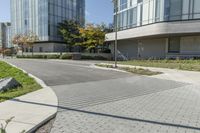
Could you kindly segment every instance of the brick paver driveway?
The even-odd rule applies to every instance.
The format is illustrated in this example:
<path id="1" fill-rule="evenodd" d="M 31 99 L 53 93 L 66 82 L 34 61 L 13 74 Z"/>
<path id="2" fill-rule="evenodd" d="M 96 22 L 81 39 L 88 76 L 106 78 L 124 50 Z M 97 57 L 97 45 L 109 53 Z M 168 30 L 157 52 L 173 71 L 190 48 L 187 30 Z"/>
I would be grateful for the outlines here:
<path id="1" fill-rule="evenodd" d="M 119 72 L 95 69 L 90 67 L 91 62 L 73 61 L 56 61 L 50 60 L 46 61 L 42 60 L 7 60 L 10 62 L 24 69 L 45 81 L 45 83 L 53 88 L 59 99 L 59 111 L 57 115 L 56 120 L 52 129 L 51 133 L 196 133 L 200 132 L 200 87 L 197 85 L 153 78 L 154 77 L 139 76 L 131 74 Z"/>

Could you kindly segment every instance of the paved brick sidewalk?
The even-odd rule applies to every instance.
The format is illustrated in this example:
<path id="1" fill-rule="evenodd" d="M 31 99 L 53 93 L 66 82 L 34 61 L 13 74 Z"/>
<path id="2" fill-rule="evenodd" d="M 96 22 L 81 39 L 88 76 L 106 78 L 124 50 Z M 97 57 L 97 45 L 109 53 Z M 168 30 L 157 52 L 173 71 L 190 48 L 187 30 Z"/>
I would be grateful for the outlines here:
<path id="1" fill-rule="evenodd" d="M 119 79 L 91 83 L 69 85 L 69 95 L 71 95 L 72 105 L 71 103 L 69 98 L 68 100 L 68 104 L 60 99 L 62 108 L 58 114 L 52 133 L 122 133 L 133 133 L 131 132 L 141 133 L 196 133 L 200 132 L 200 86 L 165 80 L 144 77 L 142 78 L 128 78 L 121 80 L 128 82 L 132 80 L 129 85 L 122 87 L 123 83 Z M 72 97 L 77 91 L 81 95 L 81 85 L 85 90 L 84 96 L 81 97 L 77 96 L 73 98 Z M 91 100 L 89 103 L 87 99 L 90 99 L 89 93 L 98 99 L 101 97 L 103 101 L 99 101 Z M 114 97 L 119 97 L 119 95 L 125 95 L 125 91 L 129 96 L 115 101 Z M 109 96 L 105 94 L 108 93 L 110 97 L 113 101 L 109 99 L 105 103 L 105 98 Z M 155 90 L 145 93 L 149 86 L 149 90 Z M 108 86 L 108 92 L 105 91 L 105 86 Z M 105 92 L 104 95 L 99 90 L 102 86 L 102 92 Z M 111 87 L 115 81 L 116 85 L 113 88 Z M 84 86 L 88 86 L 87 90 Z M 91 88 L 95 88 L 93 92 Z M 117 87 L 121 89 L 116 89 Z"/>

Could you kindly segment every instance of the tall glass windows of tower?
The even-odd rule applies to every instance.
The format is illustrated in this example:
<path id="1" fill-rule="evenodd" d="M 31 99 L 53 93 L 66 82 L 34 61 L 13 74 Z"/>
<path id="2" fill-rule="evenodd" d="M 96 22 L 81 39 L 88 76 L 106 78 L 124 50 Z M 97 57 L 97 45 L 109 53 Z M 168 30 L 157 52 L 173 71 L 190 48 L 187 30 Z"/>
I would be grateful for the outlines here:
<path id="1" fill-rule="evenodd" d="M 127 0 L 120 0 L 120 10 L 123 10 L 127 8 L 128 4 L 127 5 Z"/>

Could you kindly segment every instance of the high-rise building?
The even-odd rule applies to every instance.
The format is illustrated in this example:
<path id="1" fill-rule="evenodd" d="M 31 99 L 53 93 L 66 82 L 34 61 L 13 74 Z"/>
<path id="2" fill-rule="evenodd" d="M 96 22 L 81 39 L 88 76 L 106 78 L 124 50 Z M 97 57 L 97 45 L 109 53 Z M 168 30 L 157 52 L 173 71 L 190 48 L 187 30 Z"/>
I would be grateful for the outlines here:
<path id="1" fill-rule="evenodd" d="M 58 23 L 59 23 L 65 20 L 74 20 L 78 22 L 82 25 L 84 25 L 85 21 L 85 0 L 11 0 L 11 15 L 12 31 L 12 35 L 21 34 L 23 34 L 27 32 L 31 32 L 39 36 L 39 43 L 34 47 L 34 51 L 43 52 L 57 52 L 66 51 L 66 45 L 63 44 L 63 40 L 62 38 L 58 33 L 58 27 L 57 29 Z"/>
<path id="2" fill-rule="evenodd" d="M 11 24 L 8 22 L 4 22 L 6 23 L 0 23 L 0 49 L 4 48 L 8 48 L 12 47 L 11 36 Z"/>
<path id="3" fill-rule="evenodd" d="M 113 0 L 115 7 L 114 13 L 114 17 L 117 23 L 118 33 L 118 52 L 125 57 L 129 59 L 140 57 L 143 58 L 151 58 L 182 57 L 189 57 L 200 56 L 200 0 Z M 107 34 L 107 41 L 111 42 L 113 47 L 115 37 L 115 33 Z"/>

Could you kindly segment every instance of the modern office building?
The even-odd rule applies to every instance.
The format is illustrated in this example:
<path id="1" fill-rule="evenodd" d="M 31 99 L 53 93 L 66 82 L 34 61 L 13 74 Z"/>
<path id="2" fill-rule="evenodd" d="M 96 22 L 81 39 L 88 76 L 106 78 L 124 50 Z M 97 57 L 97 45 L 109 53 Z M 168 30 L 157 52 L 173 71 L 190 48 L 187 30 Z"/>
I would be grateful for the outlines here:
<path id="1" fill-rule="evenodd" d="M 11 0 L 11 12 L 12 32 L 13 36 L 17 34 L 23 34 L 28 32 L 32 32 L 38 36 L 40 41 L 35 45 L 34 46 L 34 51 L 39 52 L 59 52 L 66 51 L 66 44 L 63 43 L 63 39 L 62 38 L 58 33 L 58 27 L 57 29 L 58 23 L 59 23 L 65 20 L 73 20 L 77 21 L 82 25 L 84 25 L 85 21 L 85 0 Z"/>
<path id="2" fill-rule="evenodd" d="M 0 49 L 5 48 L 11 48 L 12 47 L 11 36 L 11 23 L 7 22 L 3 23 L 0 23 Z"/>
<path id="3" fill-rule="evenodd" d="M 115 9 L 114 12 L 114 18 L 117 18 L 118 32 L 118 49 L 120 54 L 124 57 L 129 59 L 136 58 L 148 58 L 187 57 L 193 57 L 200 56 L 200 0 L 114 0 Z M 106 37 L 108 42 L 112 43 L 111 47 L 113 48 L 115 37 L 115 33 L 110 33 L 106 35 Z"/>

